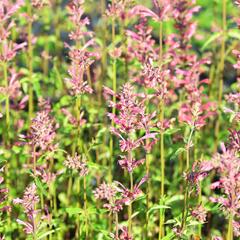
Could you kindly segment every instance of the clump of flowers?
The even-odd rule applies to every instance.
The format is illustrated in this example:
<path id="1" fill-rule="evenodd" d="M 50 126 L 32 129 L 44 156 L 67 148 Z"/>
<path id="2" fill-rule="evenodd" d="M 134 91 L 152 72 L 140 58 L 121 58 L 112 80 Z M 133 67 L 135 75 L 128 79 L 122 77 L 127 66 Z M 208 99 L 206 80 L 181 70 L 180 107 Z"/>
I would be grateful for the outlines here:
<path id="1" fill-rule="evenodd" d="M 207 213 L 206 211 L 202 205 L 199 205 L 197 206 L 193 209 L 192 209 L 191 213 L 192 217 L 199 221 L 201 223 L 207 222 L 206 221 L 206 217 Z"/>
<path id="2" fill-rule="evenodd" d="M 74 29 L 69 35 L 68 37 L 76 42 L 76 46 L 67 46 L 70 50 L 69 55 L 71 61 L 71 65 L 68 71 L 70 78 L 66 78 L 66 80 L 70 85 L 71 89 L 71 93 L 76 96 L 76 95 L 80 95 L 86 93 L 92 93 L 93 89 L 90 87 L 88 82 L 84 79 L 85 75 L 89 68 L 94 62 L 99 55 L 98 53 L 89 51 L 88 48 L 94 46 L 94 41 L 92 32 L 85 30 L 86 26 L 90 23 L 88 18 L 83 16 L 84 12 L 83 8 L 84 0 L 74 0 L 69 6 L 70 21 L 73 23 Z M 86 39 L 86 37 L 92 38 L 85 43 L 82 47 L 81 42 Z"/>
<path id="3" fill-rule="evenodd" d="M 138 14 L 141 16 L 146 17 L 150 17 L 155 21 L 160 22 L 166 19 L 169 15 L 172 9 L 170 8 L 172 7 L 170 1 L 168 0 L 160 1 L 156 0 L 152 0 L 155 11 L 153 11 L 146 7 L 142 5 L 138 5 L 133 8 L 132 11 L 133 14 Z"/>
<path id="4" fill-rule="evenodd" d="M 25 213 L 27 217 L 27 221 L 24 221 L 20 219 L 16 219 L 18 223 L 24 226 L 24 230 L 26 234 L 30 235 L 30 233 L 33 237 L 35 239 L 39 230 L 39 228 L 41 223 L 41 219 L 39 219 L 40 210 L 37 210 L 37 204 L 40 202 L 39 197 L 37 194 L 37 189 L 35 184 L 32 184 L 27 187 L 25 191 L 22 199 L 16 198 L 18 199 L 14 199 L 14 204 L 19 204 L 23 207 L 24 213 Z"/>
<path id="5" fill-rule="evenodd" d="M 29 144 L 34 147 L 37 148 L 39 147 L 43 151 L 53 147 L 53 143 L 56 133 L 56 125 L 54 120 L 52 116 L 50 115 L 51 109 L 49 102 L 43 100 L 39 102 L 41 110 L 37 113 L 36 118 L 32 119 L 32 121 L 30 126 L 29 137 L 28 135 L 29 141 L 30 139 Z"/>
<path id="6" fill-rule="evenodd" d="M 127 30 L 126 35 L 127 33 L 128 39 L 128 50 L 130 59 L 132 59 L 137 58 L 139 62 L 143 64 L 148 62 L 150 58 L 151 59 L 155 59 L 157 58 L 156 51 L 154 47 L 155 42 L 151 35 L 153 29 L 147 25 L 147 18 L 143 17 L 141 17 L 138 24 L 133 27 L 135 31 Z"/>
<path id="7" fill-rule="evenodd" d="M 240 172 L 239 168 L 240 160 L 239 155 L 238 157 L 237 152 L 231 149 L 227 149 L 223 143 L 222 146 L 222 153 L 215 154 L 211 161 L 204 162 L 202 163 L 203 169 L 207 169 L 208 171 L 212 170 L 216 170 L 219 176 L 219 180 L 211 184 L 211 189 L 220 189 L 222 194 L 220 196 L 210 197 L 211 201 L 218 203 L 222 206 L 222 208 L 230 219 L 231 224 L 235 224 L 235 222 L 239 221 L 240 217 L 239 213 L 240 207 L 239 201 L 240 191 Z M 238 237 L 239 230 L 236 224 L 235 226 L 235 233 Z"/>
<path id="8" fill-rule="evenodd" d="M 121 201 L 121 194 L 118 190 L 116 183 L 108 184 L 104 182 L 98 188 L 93 191 L 95 198 L 97 199 L 106 201 L 106 203 L 104 203 L 104 207 L 110 211 L 110 213 L 117 213 L 123 209 L 123 204 Z"/>
<path id="9" fill-rule="evenodd" d="M 64 162 L 64 165 L 68 168 L 72 170 L 74 170 L 78 171 L 80 176 L 84 176 L 88 174 L 88 169 L 85 157 L 81 157 L 76 152 L 74 156 L 71 156 L 69 154 Z"/>

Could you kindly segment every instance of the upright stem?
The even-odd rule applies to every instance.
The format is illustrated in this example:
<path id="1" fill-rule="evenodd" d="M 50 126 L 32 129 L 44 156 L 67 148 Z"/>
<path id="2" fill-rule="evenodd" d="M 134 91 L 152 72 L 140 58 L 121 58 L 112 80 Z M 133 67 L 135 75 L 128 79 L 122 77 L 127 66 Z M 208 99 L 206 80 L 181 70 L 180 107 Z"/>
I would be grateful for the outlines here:
<path id="1" fill-rule="evenodd" d="M 201 182 L 200 180 L 199 187 L 198 202 L 199 205 L 202 204 L 202 189 Z M 198 227 L 198 235 L 201 239 L 202 237 L 202 224 L 199 224 Z"/>
<path id="2" fill-rule="evenodd" d="M 163 203 L 164 192 L 165 178 L 165 169 L 164 150 L 164 134 L 162 131 L 160 134 L 160 151 L 161 171 L 161 185 L 160 202 Z M 163 23 L 162 20 L 159 24 L 159 66 L 161 69 L 163 57 Z M 165 234 L 164 233 L 164 229 L 165 213 L 163 209 L 161 209 L 159 215 L 160 215 L 159 224 L 159 240 L 163 238 Z M 164 101 L 162 98 L 161 101 L 159 105 L 160 121 L 163 122 L 164 118 Z"/>
<path id="3" fill-rule="evenodd" d="M 130 236 L 132 232 L 132 203 L 131 201 L 128 207 L 128 229 Z M 132 194 L 133 191 L 133 173 L 131 172 L 129 173 L 130 179 L 130 188 Z M 131 158 L 131 153 L 129 154 L 130 156 Z"/>
<path id="4" fill-rule="evenodd" d="M 10 138 L 9 140 L 10 124 L 10 111 L 9 96 L 7 92 L 5 104 L 6 110 L 6 136 L 5 143 L 7 147 L 9 144 Z M 3 62 L 4 81 L 5 87 L 8 88 L 8 76 L 7 67 L 7 63 Z"/>
<path id="5" fill-rule="evenodd" d="M 106 2 L 105 0 L 101 0 L 101 13 L 103 22 L 102 31 L 102 38 L 103 44 L 102 51 L 101 66 L 102 70 L 101 77 L 101 81 L 99 81 L 99 101 L 101 105 L 102 91 L 102 87 L 104 83 L 106 77 L 107 63 L 107 52 L 106 47 L 107 43 L 106 39 L 107 35 L 107 27 L 106 20 L 104 16 L 106 8 Z"/>
<path id="6" fill-rule="evenodd" d="M 113 58 L 112 61 L 112 87 L 115 94 L 117 90 L 117 85 L 116 80 L 117 82 L 116 71 L 116 58 Z M 109 181 L 112 182 L 112 177 L 113 159 L 113 137 L 111 134 L 110 141 L 110 156 L 109 171 L 108 176 L 109 174 Z M 112 20 L 112 39 L 113 47 L 115 47 L 115 18 L 113 15 Z M 116 112 L 116 110 L 115 105 L 112 109 L 112 113 L 115 114 Z M 113 99 L 113 103 L 116 103 L 116 97 L 114 94 Z M 112 5 L 114 6 L 116 1 L 112 0 Z M 114 126 L 114 122 L 112 119 L 111 125 Z"/>
<path id="7" fill-rule="evenodd" d="M 116 224 L 115 222 L 116 228 L 116 233 L 115 236 L 116 234 L 116 239 L 118 239 L 119 235 L 118 237 L 119 233 L 119 229 L 118 222 L 118 214 L 116 211 L 115 216 L 115 220 Z"/>
<path id="8" fill-rule="evenodd" d="M 36 147 L 34 144 L 33 149 L 33 167 L 34 173 L 34 177 L 36 177 Z"/>
<path id="9" fill-rule="evenodd" d="M 147 182 L 146 197 L 146 223 L 145 236 L 147 240 L 148 236 L 148 228 L 149 220 L 149 216 L 148 212 L 150 207 L 150 182 L 148 178 Z M 151 153 L 147 152 L 146 157 L 146 175 L 149 176 L 150 172 L 150 154 Z"/>
<path id="10" fill-rule="evenodd" d="M 86 176 L 84 176 L 83 180 L 84 196 L 84 211 L 86 215 L 87 215 L 87 184 L 86 180 Z M 85 226 L 86 232 L 86 239 L 88 239 L 88 216 L 86 218 Z"/>
<path id="11" fill-rule="evenodd" d="M 186 224 L 187 217 L 188 213 L 188 209 L 189 195 L 189 188 L 187 180 L 185 180 L 185 189 L 184 200 L 184 204 L 182 214 L 182 222 L 181 226 L 182 230 L 185 228 Z M 192 138 L 195 128 L 193 127 L 191 127 L 191 130 L 188 138 L 186 150 L 186 168 L 185 172 L 188 173 L 190 165 L 190 146 Z"/>
<path id="12" fill-rule="evenodd" d="M 27 63 L 28 61 L 29 81 L 28 91 L 29 93 L 29 123 L 31 119 L 32 118 L 34 106 L 33 105 L 33 81 L 32 77 L 33 73 L 33 55 L 32 36 L 32 10 L 31 1 L 29 0 L 27 6 L 28 17 L 29 17 L 27 29 L 28 35 L 28 56 Z"/>
<path id="13" fill-rule="evenodd" d="M 81 132 L 80 123 L 81 105 L 81 96 L 77 96 L 75 105 L 76 117 L 78 125 L 77 125 L 76 142 L 76 150 L 80 151 L 84 150 L 82 149 L 81 136 Z M 78 229 L 76 233 L 78 237 L 81 237 L 81 235 L 80 218 L 78 214 L 77 219 L 77 229 Z M 81 182 L 80 176 L 79 178 L 78 176 L 76 180 L 77 188 L 77 196 L 80 196 Z M 79 208 L 81 206 L 80 201 L 80 199 L 79 199 L 77 204 Z"/>
<path id="14" fill-rule="evenodd" d="M 228 223 L 228 227 L 227 240 L 233 240 L 233 215 L 231 212 L 230 214 Z"/>
<path id="15" fill-rule="evenodd" d="M 163 24 L 162 20 L 159 24 L 159 63 L 162 64 L 163 54 Z"/>
<path id="16" fill-rule="evenodd" d="M 220 122 L 221 118 L 220 113 L 220 109 L 222 102 L 223 91 L 224 79 L 224 67 L 226 51 L 226 43 L 227 25 L 227 0 L 222 0 L 222 35 L 221 52 L 219 68 L 219 79 L 220 77 L 218 96 L 218 114 L 217 121 L 215 127 L 215 135 L 216 139 L 215 144 L 215 148 L 214 150 L 216 151 L 218 144 L 219 138 Z"/>
<path id="17" fill-rule="evenodd" d="M 160 201 L 162 205 L 165 192 L 165 161 L 164 138 L 164 134 L 161 130 L 160 137 L 160 152 L 161 170 L 161 182 Z M 164 209 L 161 209 L 160 211 L 159 230 L 159 239 L 163 238 L 164 236 L 164 228 L 165 214 Z M 161 101 L 160 106 L 160 121 L 163 122 L 164 120 L 164 103 L 165 102 Z"/>

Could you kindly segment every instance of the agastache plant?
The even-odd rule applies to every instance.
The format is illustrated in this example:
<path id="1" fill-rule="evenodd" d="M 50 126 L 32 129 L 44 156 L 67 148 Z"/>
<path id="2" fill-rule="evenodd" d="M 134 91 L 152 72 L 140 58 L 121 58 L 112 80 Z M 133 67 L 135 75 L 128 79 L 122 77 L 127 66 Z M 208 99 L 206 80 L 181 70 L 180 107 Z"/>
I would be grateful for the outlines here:
<path id="1" fill-rule="evenodd" d="M 32 184 L 27 187 L 25 191 L 22 199 L 18 198 L 13 200 L 14 204 L 19 204 L 22 206 L 27 218 L 27 222 L 20 219 L 17 219 L 17 223 L 24 226 L 24 230 L 27 235 L 32 235 L 32 238 L 35 240 L 37 239 L 37 235 L 40 227 L 41 221 L 40 216 L 40 212 L 37 208 L 37 204 L 39 203 L 39 198 L 37 194 L 37 189 L 35 184 Z"/>
<path id="2" fill-rule="evenodd" d="M 127 240 L 171 240 L 175 239 L 214 240 L 236 240 L 240 238 L 240 128 L 240 59 L 239 40 L 240 20 L 239 15 L 240 1 L 161 0 L 142 1 L 128 0 L 95 1 L 73 0 L 0 0 L 0 239 L 8 240 L 35 239 L 56 239 L 97 240 L 104 239 Z"/>
<path id="3" fill-rule="evenodd" d="M 14 26 L 15 26 L 14 19 L 14 15 L 19 9 L 23 4 L 23 1 L 18 1 L 14 4 L 10 1 L 5 0 L 1 2 L 0 9 L 1 20 L 0 25 L 0 38 L 1 42 L 0 55 L 0 63 L 2 67 L 3 77 L 4 81 L 3 81 L 5 89 L 9 89 L 9 80 L 10 76 L 9 75 L 10 69 L 12 66 L 11 62 L 15 57 L 18 51 L 25 47 L 27 43 L 23 43 L 19 44 L 13 42 L 10 38 L 11 31 Z M 6 90 L 5 94 L 6 94 L 5 106 L 6 112 L 5 111 L 6 119 L 6 145 L 10 144 L 9 143 L 10 116 L 10 105 L 9 94 Z"/>
<path id="4" fill-rule="evenodd" d="M 93 33 L 86 28 L 90 23 L 89 18 L 84 16 L 84 0 L 73 0 L 68 6 L 69 19 L 73 26 L 73 30 L 69 34 L 69 38 L 74 41 L 75 45 L 71 46 L 67 44 L 66 45 L 69 49 L 69 56 L 71 63 L 68 70 L 69 77 L 65 79 L 69 87 L 71 95 L 75 97 L 75 106 L 73 110 L 75 113 L 75 118 L 77 125 L 77 129 L 75 135 L 76 142 L 73 148 L 73 154 L 71 158 L 69 155 L 65 163 L 66 166 L 80 170 L 80 175 L 77 179 L 77 193 L 80 194 L 80 181 L 79 177 L 83 176 L 84 194 L 84 210 L 87 215 L 87 182 L 86 177 L 87 171 L 86 162 L 86 158 L 84 154 L 84 146 L 81 131 L 81 127 L 85 122 L 81 121 L 83 112 L 81 112 L 82 102 L 82 96 L 87 93 L 93 93 L 90 69 L 91 66 L 100 55 L 96 52 L 88 50 L 95 46 L 95 41 L 93 38 Z M 81 234 L 80 219 L 78 218 L 76 234 L 78 238 Z M 88 220 L 86 216 L 85 223 L 85 233 L 87 239 L 88 237 Z M 81 159 L 78 158 L 84 159 L 84 161 L 77 165 L 77 161 Z M 71 179 L 69 179 L 69 188 L 71 188 Z M 77 155 L 78 152 L 80 156 Z"/>
<path id="5" fill-rule="evenodd" d="M 156 133 L 152 133 L 149 131 L 151 127 L 151 120 L 154 116 L 154 114 L 146 114 L 144 103 L 144 99 L 138 99 L 138 95 L 134 93 L 134 89 L 129 82 L 123 86 L 120 94 L 116 95 L 117 103 L 110 101 L 110 106 L 115 107 L 118 112 L 118 114 L 108 113 L 109 118 L 114 121 L 115 127 L 111 127 L 111 132 L 119 138 L 119 143 L 121 151 L 126 154 L 119 159 L 119 165 L 124 169 L 128 171 L 129 175 L 129 194 L 134 196 L 135 189 L 134 185 L 133 170 L 144 162 L 144 160 L 136 160 L 133 154 L 137 147 L 144 146 L 144 140 L 149 139 L 154 140 L 156 136 Z M 132 216 L 133 212 L 132 205 L 134 198 L 129 200 L 128 215 L 128 230 L 131 235 L 132 232 Z M 141 130 L 145 131 L 145 135 L 139 138 L 138 139 L 135 135 Z M 116 94 L 114 93 L 108 90 L 109 93 Z"/>

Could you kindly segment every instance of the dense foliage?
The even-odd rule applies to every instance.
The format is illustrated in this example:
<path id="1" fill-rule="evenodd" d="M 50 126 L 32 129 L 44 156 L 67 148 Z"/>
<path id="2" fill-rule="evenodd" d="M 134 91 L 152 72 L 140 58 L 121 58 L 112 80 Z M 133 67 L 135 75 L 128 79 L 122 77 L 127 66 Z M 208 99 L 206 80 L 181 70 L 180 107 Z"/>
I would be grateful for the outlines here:
<path id="1" fill-rule="evenodd" d="M 68 0 L 0 0 L 0 133 L 0 239 L 59 239 L 99 239 L 131 240 L 146 239 L 198 239 L 227 240 L 240 239 L 240 77 L 240 17 L 240 0 L 154 0 L 150 1 L 126 0 Z"/>

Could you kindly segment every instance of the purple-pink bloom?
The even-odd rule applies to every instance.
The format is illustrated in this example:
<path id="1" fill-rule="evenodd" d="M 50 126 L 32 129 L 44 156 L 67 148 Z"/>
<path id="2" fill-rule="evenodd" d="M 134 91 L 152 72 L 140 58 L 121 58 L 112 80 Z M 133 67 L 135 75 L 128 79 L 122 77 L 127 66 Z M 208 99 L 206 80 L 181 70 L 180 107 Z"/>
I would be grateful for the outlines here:
<path id="1" fill-rule="evenodd" d="M 73 170 L 77 170 L 78 171 L 80 176 L 86 176 L 88 173 L 88 169 L 85 156 L 81 156 L 76 153 L 74 154 L 76 155 L 72 156 L 68 155 L 64 162 L 64 165 L 68 168 Z"/>
<path id="2" fill-rule="evenodd" d="M 156 11 L 153 11 L 146 7 L 142 5 L 138 5 L 132 8 L 131 13 L 133 15 L 135 15 L 137 14 L 143 17 L 150 17 L 155 21 L 160 22 L 166 19 L 169 15 L 172 9 L 171 8 L 171 1 L 167 0 L 160 0 L 162 1 L 157 0 L 153 0 L 154 10 Z"/>
<path id="3" fill-rule="evenodd" d="M 40 110 L 42 111 L 37 112 L 36 116 L 32 121 L 30 127 L 29 135 L 28 137 L 30 141 L 29 142 L 30 146 L 40 147 L 41 150 L 45 150 L 52 147 L 53 142 L 56 134 L 56 125 L 54 120 L 50 114 L 50 112 L 48 104 L 44 105 L 45 109 Z"/>
<path id="4" fill-rule="evenodd" d="M 18 204 L 22 206 L 27 217 L 27 221 L 25 221 L 18 219 L 17 220 L 18 223 L 24 226 L 24 230 L 26 233 L 27 234 L 35 234 L 38 232 L 40 224 L 40 222 L 38 219 L 39 210 L 37 210 L 36 206 L 39 202 L 39 198 L 37 194 L 37 189 L 35 184 L 33 183 L 27 187 L 25 191 L 22 199 L 20 199 L 18 198 L 13 200 L 14 205 L 15 204 Z"/>
<path id="5" fill-rule="evenodd" d="M 199 221 L 201 223 L 202 223 L 206 222 L 207 212 L 201 204 L 197 206 L 193 209 L 192 209 L 191 213 L 192 217 Z"/>

